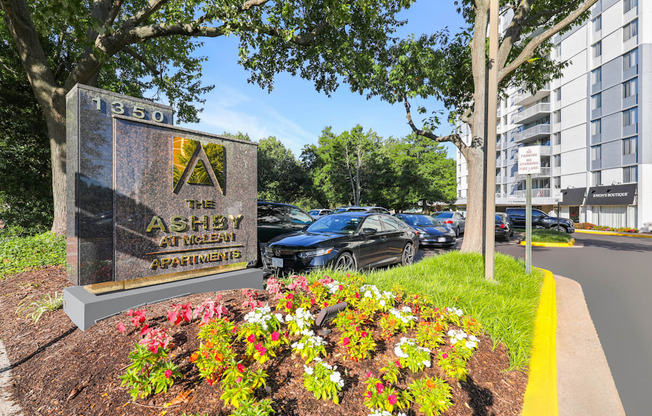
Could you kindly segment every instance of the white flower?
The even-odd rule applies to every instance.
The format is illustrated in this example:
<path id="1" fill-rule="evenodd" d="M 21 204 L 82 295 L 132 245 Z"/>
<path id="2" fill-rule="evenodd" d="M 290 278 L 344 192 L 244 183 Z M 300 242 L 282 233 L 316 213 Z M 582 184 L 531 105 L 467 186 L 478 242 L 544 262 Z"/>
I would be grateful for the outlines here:
<path id="1" fill-rule="evenodd" d="M 431 366 L 431 362 L 428 360 L 424 360 L 422 363 L 428 368 L 432 367 Z"/>
<path id="2" fill-rule="evenodd" d="M 473 349 L 475 348 L 477 344 L 475 342 L 471 341 L 467 341 L 465 345 L 468 349 Z"/>
<path id="3" fill-rule="evenodd" d="M 364 297 L 368 298 L 372 298 L 373 295 L 372 294 L 368 289 L 364 294 Z"/>
<path id="4" fill-rule="evenodd" d="M 335 371 L 336 372 L 331 373 L 329 377 L 330 381 L 331 381 L 338 384 L 341 380 L 341 376 L 339 372 Z"/>
<path id="5" fill-rule="evenodd" d="M 472 335 L 470 335 L 468 339 L 471 341 L 476 342 L 480 341 L 478 339 L 478 338 Z"/>
<path id="6" fill-rule="evenodd" d="M 394 350 L 395 354 L 399 357 L 403 358 L 407 358 L 409 356 L 401 350 L 400 346 L 396 346 Z"/>
<path id="7" fill-rule="evenodd" d="M 401 309 L 401 312 L 407 313 L 411 313 L 412 311 L 411 307 L 405 306 Z"/>
<path id="8" fill-rule="evenodd" d="M 309 367 L 305 365 L 304 366 L 305 373 L 309 375 L 313 375 L 314 370 L 313 369 L 312 367 Z"/>
<path id="9" fill-rule="evenodd" d="M 278 314 L 275 314 L 275 316 L 279 322 L 283 322 L 284 320 L 283 315 L 279 314 L 281 313 L 276 313 Z"/>
<path id="10" fill-rule="evenodd" d="M 296 349 L 301 350 L 305 349 L 304 348 L 304 343 L 296 343 Z"/>
<path id="11" fill-rule="evenodd" d="M 454 332 L 456 331 L 452 329 L 448 331 L 447 334 L 450 337 L 454 337 L 456 332 Z"/>
<path id="12" fill-rule="evenodd" d="M 453 343 L 453 345 L 457 343 L 458 341 L 458 339 L 456 338 L 451 338 L 450 341 L 452 345 Z"/>
<path id="13" fill-rule="evenodd" d="M 382 301 L 381 299 L 379 303 L 382 307 L 386 306 L 386 302 L 383 298 Z"/>

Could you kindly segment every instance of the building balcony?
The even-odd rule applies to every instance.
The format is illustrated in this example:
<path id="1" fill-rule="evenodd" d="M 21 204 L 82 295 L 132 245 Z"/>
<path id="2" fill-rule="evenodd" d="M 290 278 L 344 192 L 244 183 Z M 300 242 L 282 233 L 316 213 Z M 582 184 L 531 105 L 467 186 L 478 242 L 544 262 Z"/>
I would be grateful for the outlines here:
<path id="1" fill-rule="evenodd" d="M 526 106 L 536 102 L 540 100 L 546 96 L 549 96 L 551 91 L 550 89 L 550 85 L 546 84 L 542 89 L 538 91 L 534 94 L 527 92 L 519 93 L 514 95 L 513 104 L 516 105 Z"/>
<path id="2" fill-rule="evenodd" d="M 551 124 L 540 124 L 514 134 L 514 138 L 515 142 L 519 143 L 523 143 L 546 137 L 550 135 L 551 129 Z"/>
<path id="3" fill-rule="evenodd" d="M 535 105 L 524 110 L 514 114 L 513 119 L 514 124 L 526 124 L 537 119 L 550 115 L 551 109 L 550 103 L 540 103 Z"/>
<path id="4" fill-rule="evenodd" d="M 551 175 L 551 168 L 549 167 L 541 167 L 539 173 L 537 174 L 532 174 L 530 175 L 534 178 L 549 178 Z M 516 174 L 515 177 L 516 180 L 525 180 L 527 176 L 526 174 Z"/>
<path id="5" fill-rule="evenodd" d="M 532 189 L 532 194 L 531 194 L 533 198 L 548 198 L 552 196 L 552 192 L 551 189 L 547 188 L 543 188 L 539 189 Z M 518 190 L 513 192 L 513 196 L 519 198 L 525 198 L 526 196 L 526 190 Z"/>

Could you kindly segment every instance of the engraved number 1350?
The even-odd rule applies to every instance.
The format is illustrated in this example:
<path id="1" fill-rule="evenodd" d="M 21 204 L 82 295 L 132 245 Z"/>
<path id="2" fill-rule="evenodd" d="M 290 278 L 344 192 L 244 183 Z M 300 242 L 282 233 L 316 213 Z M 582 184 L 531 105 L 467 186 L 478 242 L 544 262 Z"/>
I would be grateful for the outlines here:
<path id="1" fill-rule="evenodd" d="M 125 104 L 120 101 L 113 101 L 108 104 L 112 113 L 121 115 L 125 113 Z M 136 118 L 142 119 L 146 119 L 146 111 L 144 108 L 134 104 L 132 111 L 132 116 Z M 152 120 L 159 122 L 164 122 L 164 116 L 162 112 L 156 110 L 152 112 Z M 100 97 L 96 97 L 91 100 L 96 104 L 97 111 L 102 111 L 102 101 Z"/>

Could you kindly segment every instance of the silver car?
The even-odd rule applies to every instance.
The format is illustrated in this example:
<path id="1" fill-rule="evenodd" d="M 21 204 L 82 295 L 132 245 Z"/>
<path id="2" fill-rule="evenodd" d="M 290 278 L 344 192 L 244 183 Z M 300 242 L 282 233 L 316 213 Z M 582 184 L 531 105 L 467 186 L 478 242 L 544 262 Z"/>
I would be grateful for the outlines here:
<path id="1" fill-rule="evenodd" d="M 444 225 L 452 228 L 455 232 L 457 237 L 465 232 L 465 218 L 462 214 L 458 212 L 446 211 L 447 212 L 442 212 L 433 217 L 443 225 Z"/>
<path id="2" fill-rule="evenodd" d="M 311 217 L 315 219 L 319 219 L 323 217 L 324 216 L 328 215 L 333 211 L 329 209 L 313 209 L 308 212 L 308 213 Z"/>

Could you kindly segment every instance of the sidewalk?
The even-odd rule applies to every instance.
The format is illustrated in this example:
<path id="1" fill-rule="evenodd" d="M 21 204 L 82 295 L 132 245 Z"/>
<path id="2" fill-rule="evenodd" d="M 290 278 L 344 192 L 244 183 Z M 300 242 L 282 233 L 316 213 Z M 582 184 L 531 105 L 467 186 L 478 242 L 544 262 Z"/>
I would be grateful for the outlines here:
<path id="1" fill-rule="evenodd" d="M 557 363 L 558 407 L 560 416 L 593 415 L 607 415 L 614 416 L 625 415 L 624 410 L 599 339 L 590 316 L 581 286 L 576 281 L 560 276 L 554 276 L 556 285 L 557 325 Z"/>

